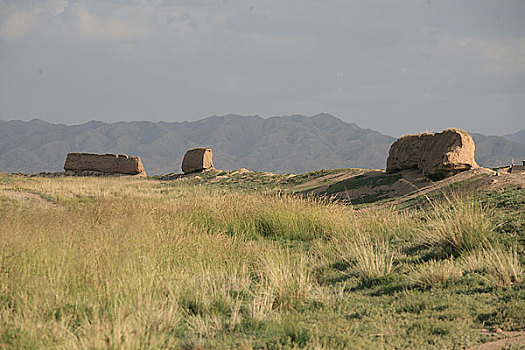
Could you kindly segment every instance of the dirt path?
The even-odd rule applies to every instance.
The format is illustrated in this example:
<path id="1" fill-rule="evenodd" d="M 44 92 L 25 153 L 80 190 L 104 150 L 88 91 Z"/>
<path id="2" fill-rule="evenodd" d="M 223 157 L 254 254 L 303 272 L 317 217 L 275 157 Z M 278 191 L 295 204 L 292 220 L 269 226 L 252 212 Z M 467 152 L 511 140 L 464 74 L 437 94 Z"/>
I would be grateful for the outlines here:
<path id="1" fill-rule="evenodd" d="M 492 170 L 483 168 L 478 168 L 467 171 L 458 174 L 439 181 L 434 182 L 415 191 L 407 195 L 405 195 L 399 198 L 380 205 L 378 206 L 389 206 L 398 205 L 404 202 L 407 202 L 418 197 L 425 196 L 430 193 L 437 190 L 449 188 L 451 186 L 459 182 L 470 180 L 469 189 L 474 190 L 480 188 L 488 188 L 493 180 L 493 175 L 495 174 Z M 500 180 L 502 177 L 498 177 Z"/>
<path id="2" fill-rule="evenodd" d="M 306 189 L 310 189 L 314 188 L 318 191 L 322 186 L 323 189 L 331 184 L 338 182 L 343 181 L 355 176 L 363 174 L 367 171 L 363 170 L 359 170 L 357 171 L 350 171 L 352 172 L 343 171 L 339 173 L 334 173 L 319 177 L 305 182 L 301 184 L 294 187 L 293 189 L 298 192 Z"/>
<path id="3" fill-rule="evenodd" d="M 0 194 L 4 195 L 10 199 L 18 201 L 24 204 L 35 204 L 43 206 L 49 206 L 54 207 L 57 205 L 37 194 L 29 192 L 22 191 L 6 190 L 1 190 Z"/>
<path id="4" fill-rule="evenodd" d="M 520 332 L 510 332 L 500 333 L 506 338 L 475 345 L 468 350 L 498 350 L 511 348 L 512 349 L 525 349 L 525 330 Z M 495 336 L 499 333 L 494 333 Z"/>

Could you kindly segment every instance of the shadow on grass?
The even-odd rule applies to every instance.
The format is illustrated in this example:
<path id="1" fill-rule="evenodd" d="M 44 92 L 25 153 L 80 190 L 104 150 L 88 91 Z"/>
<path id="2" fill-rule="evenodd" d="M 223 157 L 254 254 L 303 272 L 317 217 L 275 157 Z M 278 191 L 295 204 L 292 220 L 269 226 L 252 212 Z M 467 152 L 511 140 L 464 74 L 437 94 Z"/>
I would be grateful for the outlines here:
<path id="1" fill-rule="evenodd" d="M 414 255 L 420 253 L 420 252 L 425 250 L 428 249 L 428 245 L 422 244 L 415 244 L 402 249 L 402 252 L 408 255 Z"/>
<path id="2" fill-rule="evenodd" d="M 377 297 L 382 296 L 390 296 L 400 292 L 406 291 L 414 288 L 413 287 L 413 286 L 409 284 L 400 283 L 398 284 L 387 285 L 385 286 L 381 286 L 371 293 L 368 295 Z"/>

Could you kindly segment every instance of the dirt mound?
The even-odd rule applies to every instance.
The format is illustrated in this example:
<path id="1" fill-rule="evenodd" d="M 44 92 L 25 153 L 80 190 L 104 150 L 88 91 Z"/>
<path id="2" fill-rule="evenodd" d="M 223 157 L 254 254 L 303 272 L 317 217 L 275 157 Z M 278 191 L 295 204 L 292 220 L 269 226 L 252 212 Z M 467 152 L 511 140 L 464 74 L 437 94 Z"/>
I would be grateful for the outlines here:
<path id="1" fill-rule="evenodd" d="M 474 158 L 475 144 L 470 134 L 463 130 L 450 128 L 440 133 L 424 133 L 416 135 L 406 135 L 399 139 L 391 146 L 387 163 L 387 172 L 391 173 L 398 171 L 417 168 L 425 175 L 433 176 L 437 178 L 442 178 L 450 176 L 466 170 L 479 167 Z"/>
<path id="2" fill-rule="evenodd" d="M 182 166 L 182 170 L 185 174 L 212 169 L 214 168 L 212 158 L 212 150 L 209 148 L 205 148 L 199 147 L 187 151 L 183 159 Z"/>
<path id="3" fill-rule="evenodd" d="M 69 171 L 79 174 L 93 172 L 108 174 L 121 174 L 147 176 L 140 157 L 124 155 L 107 154 L 73 153 L 69 153 L 67 156 L 64 167 L 67 173 Z"/>
<path id="4" fill-rule="evenodd" d="M 525 174 L 499 173 L 490 169 L 480 167 L 466 171 L 457 174 L 438 181 L 431 180 L 416 169 L 405 170 L 394 173 L 386 173 L 382 171 L 367 171 L 356 174 L 347 174 L 343 172 L 326 177 L 320 178 L 318 183 L 307 187 L 304 191 L 300 190 L 311 182 L 308 182 L 295 187 L 298 192 L 311 195 L 335 198 L 350 202 L 354 204 L 377 203 L 376 205 L 398 206 L 405 207 L 422 204 L 426 197 L 436 193 L 458 190 L 473 191 L 500 191 L 506 188 L 525 188 Z"/>
<path id="5" fill-rule="evenodd" d="M 340 177 L 333 177 L 338 180 L 306 192 L 310 194 L 337 198 L 357 204 L 370 203 L 383 200 L 400 197 L 431 185 L 431 181 L 415 169 L 409 169 L 393 174 L 389 174 L 379 170 L 369 171 L 356 175 Z"/>
<path id="6" fill-rule="evenodd" d="M 251 171 L 245 168 L 240 168 L 232 172 L 230 173 L 232 174 L 243 174 L 250 173 Z"/>

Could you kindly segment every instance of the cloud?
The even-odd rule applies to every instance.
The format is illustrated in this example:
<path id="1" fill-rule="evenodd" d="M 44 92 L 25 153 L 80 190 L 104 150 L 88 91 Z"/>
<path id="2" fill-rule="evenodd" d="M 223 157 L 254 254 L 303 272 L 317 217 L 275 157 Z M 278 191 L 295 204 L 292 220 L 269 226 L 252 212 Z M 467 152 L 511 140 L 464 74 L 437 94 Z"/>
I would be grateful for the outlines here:
<path id="1" fill-rule="evenodd" d="M 427 80 L 428 85 L 433 84 L 435 89 L 441 89 L 443 94 L 484 94 L 511 89 L 519 89 L 524 92 L 523 80 L 525 76 L 525 36 L 510 36 L 494 38 L 460 34 L 448 31 L 436 31 L 431 33 L 425 44 L 418 45 L 411 48 L 410 51 L 417 59 L 411 64 L 410 73 L 413 79 Z"/>
<path id="2" fill-rule="evenodd" d="M 38 30 L 37 35 L 42 35 L 50 37 L 69 38 L 91 41 L 125 41 L 148 38 L 148 40 L 169 40 L 180 38 L 185 35 L 189 35 L 199 28 L 199 10 L 195 10 L 191 7 L 172 4 L 168 6 L 164 1 L 155 1 L 137 0 L 133 2 L 70 0 L 49 0 L 45 1 L 33 0 L 22 0 L 16 1 L 0 0 L 0 38 L 9 41 L 13 41 L 31 33 L 31 29 Z"/>
<path id="3" fill-rule="evenodd" d="M 258 13 L 242 13 L 233 16 L 229 19 L 228 23 L 228 27 L 233 30 L 244 32 L 264 33 L 273 34 L 279 33 L 283 31 L 283 22 L 272 19 L 269 15 L 266 15 Z"/>
<path id="4" fill-rule="evenodd" d="M 68 15 L 66 22 L 66 27 L 70 29 L 68 35 L 81 39 L 99 41 L 115 41 L 128 40 L 147 37 L 152 34 L 151 11 L 149 6 L 139 5 L 124 6 L 116 8 L 109 6 L 103 6 L 93 9 L 81 3 L 72 6 L 71 11 Z"/>
<path id="5" fill-rule="evenodd" d="M 5 40 L 12 41 L 22 36 L 28 29 L 34 25 L 35 19 L 35 14 L 31 12 L 17 11 L 12 13 L 8 16 L 2 16 L 0 24 L 0 34 Z"/>
<path id="6" fill-rule="evenodd" d="M 386 115 L 406 116 L 416 122 L 427 112 L 433 117 L 459 115 L 454 111 L 474 109 L 473 101 L 486 106 L 485 100 L 495 102 L 491 112 L 503 107 L 505 101 L 513 104 L 515 112 L 524 105 L 516 103 L 517 98 L 488 98 L 496 94 L 523 95 L 525 87 L 525 1 L 509 0 L 504 5 L 488 0 L 417 2 L 409 0 L 392 1 L 239 0 L 0 0 L 0 77 L 0 113 L 12 112 L 15 117 L 24 109 L 38 115 L 42 109 L 62 111 L 64 115 L 82 115 L 90 119 L 106 112 L 109 118 L 165 118 L 174 114 L 190 118 L 242 110 L 263 115 L 302 112 L 309 114 L 324 110 L 368 123 L 376 116 L 379 125 Z M 100 92 L 99 84 L 111 91 L 90 100 L 91 95 Z M 59 97 L 69 94 L 74 97 L 64 102 Z M 90 72 L 74 80 L 79 71 Z M 18 40 L 23 41 L 23 46 L 8 43 Z M 42 68 L 47 74 L 31 73 Z"/>
<path id="7" fill-rule="evenodd" d="M 36 26 L 41 18 L 47 18 L 56 16 L 62 14 L 69 3 L 68 0 L 49 0 L 45 1 L 31 0 L 22 0 L 20 1 L 0 1 L 0 37 L 8 41 L 12 41 L 21 37 L 31 29 Z"/>

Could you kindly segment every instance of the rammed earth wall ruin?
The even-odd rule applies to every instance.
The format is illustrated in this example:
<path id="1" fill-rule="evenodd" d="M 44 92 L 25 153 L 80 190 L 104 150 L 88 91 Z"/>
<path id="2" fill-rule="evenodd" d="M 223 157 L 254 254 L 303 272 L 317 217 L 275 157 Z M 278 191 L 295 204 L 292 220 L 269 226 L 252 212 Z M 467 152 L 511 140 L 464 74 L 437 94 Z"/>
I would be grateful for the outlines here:
<path id="1" fill-rule="evenodd" d="M 69 153 L 66 158 L 64 169 L 67 171 L 72 171 L 76 173 L 80 173 L 86 171 L 93 171 L 110 174 L 142 175 L 146 177 L 146 173 L 140 157 L 123 155 L 107 154 L 73 153 Z"/>
<path id="2" fill-rule="evenodd" d="M 473 140 L 468 132 L 458 129 L 451 128 L 439 133 L 424 133 L 416 135 L 407 135 L 402 137 L 392 144 L 387 161 L 387 172 L 393 172 L 408 169 L 418 168 L 423 174 L 441 178 L 453 175 L 459 172 L 478 167 L 474 157 L 475 145 Z"/>

